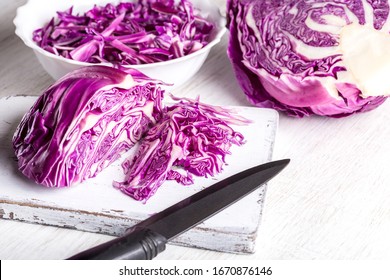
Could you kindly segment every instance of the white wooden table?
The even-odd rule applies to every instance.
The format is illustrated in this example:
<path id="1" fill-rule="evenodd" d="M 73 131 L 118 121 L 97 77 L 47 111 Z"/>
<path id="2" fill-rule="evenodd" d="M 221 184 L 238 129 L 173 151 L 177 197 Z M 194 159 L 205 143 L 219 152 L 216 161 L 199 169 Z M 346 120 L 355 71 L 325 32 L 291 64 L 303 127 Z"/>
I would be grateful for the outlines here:
<path id="1" fill-rule="evenodd" d="M 342 119 L 335 119 L 316 117 L 294 119 L 281 115 L 273 159 L 291 158 L 291 164 L 284 172 L 269 183 L 264 208 L 262 223 L 258 233 L 257 253 L 249 255 L 239 255 L 215 252 L 169 245 L 166 251 L 157 257 L 160 259 L 390 259 L 390 167 L 389 163 L 390 151 L 390 100 L 376 110 Z M 109 236 L 53 227 L 37 225 L 0 219 L 0 259 L 60 259 L 97 244 L 114 238 Z M 14 27 L 12 23 L 16 8 L 25 2 L 21 0 L 1 0 L 0 8 L 0 96 L 38 94 L 54 81 L 42 68 L 33 54 L 14 34 Z M 227 35 L 223 41 L 215 48 L 195 79 L 175 91 L 176 95 L 194 97 L 201 93 L 202 101 L 224 105 L 250 105 L 235 81 L 229 62 L 226 56 Z M 218 0 L 223 10 L 224 1 Z M 214 93 L 225 91 L 223 96 Z"/>

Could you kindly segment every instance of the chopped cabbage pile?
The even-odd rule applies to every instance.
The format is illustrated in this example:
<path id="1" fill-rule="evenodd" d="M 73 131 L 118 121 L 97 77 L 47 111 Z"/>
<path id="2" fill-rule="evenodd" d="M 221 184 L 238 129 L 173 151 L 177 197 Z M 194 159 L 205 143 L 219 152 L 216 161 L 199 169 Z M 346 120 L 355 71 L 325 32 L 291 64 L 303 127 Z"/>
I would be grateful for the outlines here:
<path id="1" fill-rule="evenodd" d="M 140 147 L 134 158 L 126 160 L 123 165 L 127 180 L 123 182 L 116 182 L 115 186 L 136 199 L 145 201 L 153 195 L 165 180 L 175 180 L 185 186 L 193 183 L 192 175 L 205 177 L 212 176 L 222 172 L 225 161 L 225 156 L 229 154 L 231 145 L 244 145 L 244 138 L 242 134 L 233 130 L 230 126 L 231 124 L 240 125 L 248 124 L 249 121 L 224 108 L 203 104 L 196 100 L 182 99 L 177 104 L 164 108 L 163 116 L 161 120 L 149 130 L 141 141 Z"/>
<path id="2" fill-rule="evenodd" d="M 57 17 L 52 19 L 45 26 L 34 31 L 33 40 L 43 49 L 57 55 L 78 61 L 93 63 L 103 63 L 108 62 L 120 65 L 131 65 L 152 63 L 169 60 L 193 53 L 207 45 L 211 32 L 214 27 L 213 23 L 202 17 L 189 0 L 176 1 L 172 0 L 139 0 L 134 2 L 122 2 L 116 5 L 110 3 L 103 6 L 96 6 L 82 14 L 73 14 L 73 6 L 65 11 L 57 12 Z"/>

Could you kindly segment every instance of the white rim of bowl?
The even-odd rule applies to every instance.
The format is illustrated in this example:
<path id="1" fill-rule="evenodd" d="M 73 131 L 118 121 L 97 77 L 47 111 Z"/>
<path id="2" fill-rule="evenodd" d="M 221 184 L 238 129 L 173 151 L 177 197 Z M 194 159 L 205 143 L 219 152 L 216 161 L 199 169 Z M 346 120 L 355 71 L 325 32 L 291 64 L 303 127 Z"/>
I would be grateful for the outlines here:
<path id="1" fill-rule="evenodd" d="M 32 35 L 26 38 L 21 30 L 22 18 L 22 14 L 27 11 L 28 7 L 34 2 L 29 0 L 26 4 L 18 8 L 13 22 L 16 28 L 15 33 L 24 43 L 27 46 L 40 53 L 45 56 L 64 62 L 71 64 L 82 66 L 100 65 L 109 66 L 113 66 L 114 64 L 109 62 L 95 63 L 91 63 L 78 61 L 70 59 L 60 56 L 58 56 L 43 49 L 36 44 L 32 39 Z M 222 16 L 220 11 L 218 7 L 212 4 L 214 9 L 219 16 L 218 22 L 215 22 L 216 28 L 219 29 L 215 36 L 216 37 L 201 49 L 188 55 L 181 57 L 165 61 L 146 64 L 122 65 L 122 67 L 126 67 L 139 69 L 157 66 L 167 65 L 187 60 L 203 53 L 210 50 L 214 46 L 221 41 L 222 37 L 226 31 L 226 18 Z"/>

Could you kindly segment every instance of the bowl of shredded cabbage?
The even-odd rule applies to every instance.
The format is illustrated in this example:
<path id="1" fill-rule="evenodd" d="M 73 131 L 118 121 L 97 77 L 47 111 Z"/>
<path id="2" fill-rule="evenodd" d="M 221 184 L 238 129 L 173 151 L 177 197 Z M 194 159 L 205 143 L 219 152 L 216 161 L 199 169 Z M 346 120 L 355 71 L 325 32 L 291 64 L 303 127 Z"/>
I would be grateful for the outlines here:
<path id="1" fill-rule="evenodd" d="M 25 5 L 18 8 L 14 23 L 16 27 L 15 33 L 19 36 L 26 45 L 32 49 L 44 69 L 56 80 L 69 72 L 84 66 L 93 65 L 101 65 L 134 68 L 152 78 L 161 80 L 168 84 L 177 87 L 190 80 L 192 76 L 196 74 L 203 64 L 212 48 L 220 41 L 225 31 L 225 19 L 221 14 L 217 6 L 210 0 L 138 0 L 122 2 L 118 1 L 66 0 L 68 1 L 29 0 Z"/>

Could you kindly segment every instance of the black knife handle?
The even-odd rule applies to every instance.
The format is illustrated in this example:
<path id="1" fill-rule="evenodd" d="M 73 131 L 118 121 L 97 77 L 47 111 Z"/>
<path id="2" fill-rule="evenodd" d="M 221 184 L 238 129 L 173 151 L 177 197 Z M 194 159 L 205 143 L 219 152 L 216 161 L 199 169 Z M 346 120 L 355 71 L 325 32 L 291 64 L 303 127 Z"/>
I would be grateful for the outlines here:
<path id="1" fill-rule="evenodd" d="M 112 240 L 77 254 L 67 259 L 70 260 L 107 260 L 111 259 L 122 260 L 150 260 L 157 256 L 160 253 L 165 250 L 167 241 L 165 237 L 148 229 L 143 228 L 141 229 L 137 229 L 121 237 Z"/>

